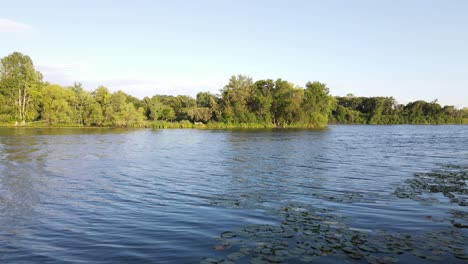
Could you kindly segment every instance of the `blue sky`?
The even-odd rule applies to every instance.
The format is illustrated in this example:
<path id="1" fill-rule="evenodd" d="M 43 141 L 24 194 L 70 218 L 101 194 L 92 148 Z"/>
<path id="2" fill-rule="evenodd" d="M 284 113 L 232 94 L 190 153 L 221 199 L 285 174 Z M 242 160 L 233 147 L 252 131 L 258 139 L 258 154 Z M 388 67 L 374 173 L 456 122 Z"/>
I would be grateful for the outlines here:
<path id="1" fill-rule="evenodd" d="M 86 1 L 20 1 L 0 0 L 0 58 L 18 50 L 31 56 L 36 66 L 44 75 L 45 80 L 69 86 L 75 81 L 80 81 L 90 90 L 102 84 L 114 91 L 120 89 L 138 97 L 157 94 L 185 94 L 194 95 L 199 91 L 217 91 L 225 85 L 231 75 L 244 74 L 256 79 L 271 78 L 282 78 L 299 85 L 316 80 L 327 83 L 333 95 L 352 93 L 359 96 L 394 96 L 401 104 L 420 99 L 431 101 L 437 98 L 440 103 L 468 107 L 468 1 L 395 0 L 263 1 L 224 0 L 172 1 L 108 1 L 104 0 Z"/>

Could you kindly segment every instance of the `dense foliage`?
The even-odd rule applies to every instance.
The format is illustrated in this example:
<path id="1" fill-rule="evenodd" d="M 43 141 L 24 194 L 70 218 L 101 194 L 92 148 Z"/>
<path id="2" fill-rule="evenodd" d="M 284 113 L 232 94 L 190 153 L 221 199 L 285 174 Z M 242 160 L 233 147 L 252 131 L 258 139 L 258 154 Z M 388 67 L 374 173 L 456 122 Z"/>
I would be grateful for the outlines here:
<path id="1" fill-rule="evenodd" d="M 331 115 L 330 123 L 353 124 L 455 124 L 468 123 L 468 108 L 459 110 L 452 106 L 446 106 L 442 107 L 437 101 L 427 102 L 420 100 L 409 103 L 405 105 L 397 103 L 393 97 L 356 97 L 351 94 L 344 97 L 335 97 L 337 104 Z"/>
<path id="2" fill-rule="evenodd" d="M 254 127 L 323 127 L 330 123 L 367 123 L 372 124 L 423 123 L 460 123 L 467 119 L 467 110 L 458 110 L 451 106 L 442 107 L 435 102 L 416 101 L 405 106 L 396 104 L 393 98 L 376 97 L 370 98 L 349 96 L 332 98 L 325 84 L 318 82 L 309 82 L 303 88 L 281 79 L 275 80 L 259 80 L 254 82 L 251 78 L 241 75 L 231 77 L 227 85 L 217 95 L 207 92 L 199 92 L 195 98 L 182 95 L 177 96 L 157 95 L 140 100 L 121 91 L 112 93 L 102 85 L 93 91 L 86 91 L 79 82 L 68 88 L 42 81 L 42 74 L 35 70 L 33 63 L 29 56 L 15 52 L 1 59 L 0 68 L 0 123 L 8 124 L 15 123 L 19 125 L 38 123 L 54 126 L 108 126 L 131 127 L 184 127 L 205 126 L 213 128 Z"/>

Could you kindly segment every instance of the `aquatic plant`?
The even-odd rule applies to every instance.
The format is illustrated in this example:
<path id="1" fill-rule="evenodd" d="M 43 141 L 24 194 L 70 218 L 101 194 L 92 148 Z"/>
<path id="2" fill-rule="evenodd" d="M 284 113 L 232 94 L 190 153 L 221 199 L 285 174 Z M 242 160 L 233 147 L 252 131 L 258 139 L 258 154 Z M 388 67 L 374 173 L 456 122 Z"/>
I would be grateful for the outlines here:
<path id="1" fill-rule="evenodd" d="M 213 204 L 218 206 L 260 208 L 277 219 L 277 224 L 263 225 L 248 225 L 225 231 L 221 233 L 214 248 L 222 253 L 220 258 L 203 258 L 200 263 L 273 263 L 320 262 L 327 258 L 338 261 L 349 260 L 365 261 L 369 263 L 395 263 L 401 260 L 419 262 L 423 260 L 425 262 L 445 260 L 451 262 L 464 261 L 468 260 L 468 250 L 466 246 L 467 235 L 462 228 L 466 226 L 468 212 L 461 210 L 451 210 L 447 212 L 453 217 L 440 220 L 452 223 L 448 228 L 415 234 L 388 231 L 384 230 L 363 230 L 352 227 L 345 219 L 332 210 L 299 203 L 290 203 L 275 209 L 269 209 L 261 204 L 265 197 L 258 195 L 257 199 L 231 199 L 227 197 L 215 200 Z M 418 173 L 411 178 L 403 182 L 394 192 L 395 198 L 409 198 L 418 201 L 435 199 L 422 194 L 441 193 L 452 203 L 462 206 L 466 205 L 468 167 L 448 165 L 440 169 L 425 173 Z M 319 199 L 343 203 L 370 200 L 365 195 L 356 193 L 340 195 L 315 195 Z"/>

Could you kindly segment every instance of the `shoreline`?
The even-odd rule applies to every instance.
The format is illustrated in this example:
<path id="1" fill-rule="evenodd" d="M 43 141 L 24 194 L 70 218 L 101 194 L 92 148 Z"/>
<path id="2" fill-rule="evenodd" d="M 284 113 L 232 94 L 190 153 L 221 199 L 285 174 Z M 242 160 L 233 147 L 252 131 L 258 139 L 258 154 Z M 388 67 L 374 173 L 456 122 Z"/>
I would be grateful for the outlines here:
<path id="1" fill-rule="evenodd" d="M 262 129 L 277 130 L 293 130 L 297 129 L 304 130 L 321 130 L 329 128 L 331 126 L 409 126 L 407 125 L 415 126 L 442 126 L 446 125 L 455 126 L 459 126 L 468 125 L 467 123 L 457 123 L 435 124 L 356 124 L 338 124 L 336 123 L 318 127 L 304 126 L 295 126 L 295 125 L 284 127 L 270 126 L 259 124 L 242 124 L 238 125 L 230 124 L 202 124 L 204 125 L 196 124 L 187 125 L 189 124 L 171 123 L 166 123 L 164 124 L 149 124 L 138 126 L 83 126 L 71 124 L 72 125 L 30 125 L 18 126 L 7 124 L 0 124 L 0 128 L 16 128 L 21 129 L 42 128 L 40 129 L 51 128 L 63 129 L 65 128 L 72 129 L 76 128 L 77 129 L 189 129 L 212 130 L 250 129 L 255 130 L 257 129 L 262 130 Z"/>

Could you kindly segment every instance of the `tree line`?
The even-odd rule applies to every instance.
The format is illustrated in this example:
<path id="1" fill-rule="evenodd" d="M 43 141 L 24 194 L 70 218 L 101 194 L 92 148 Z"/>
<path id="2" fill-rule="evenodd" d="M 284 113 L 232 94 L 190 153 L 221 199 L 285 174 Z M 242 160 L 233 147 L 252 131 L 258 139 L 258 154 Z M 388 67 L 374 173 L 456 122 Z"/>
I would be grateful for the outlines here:
<path id="1" fill-rule="evenodd" d="M 397 103 L 393 97 L 357 97 L 349 93 L 346 97 L 335 97 L 336 105 L 332 112 L 330 120 L 331 123 L 350 124 L 459 124 L 468 123 L 468 108 L 461 109 L 457 109 L 453 106 L 446 105 L 442 107 L 436 100 L 429 102 L 421 100 L 410 102 L 406 105 Z"/>
<path id="2" fill-rule="evenodd" d="M 281 79 L 254 81 L 250 78 L 242 75 L 232 76 L 227 85 L 221 89 L 218 95 L 207 92 L 199 92 L 195 98 L 187 96 L 156 95 L 139 99 L 120 91 L 111 93 L 106 87 L 101 86 L 92 91 L 85 90 L 80 82 L 68 87 L 61 86 L 44 81 L 41 73 L 36 70 L 30 56 L 15 52 L 1 59 L 0 68 L 0 123 L 5 124 L 15 122 L 20 125 L 38 122 L 53 126 L 68 125 L 86 126 L 149 127 L 167 126 L 191 127 L 195 125 L 207 125 L 213 127 L 323 127 L 330 123 L 367 123 L 371 124 L 428 123 L 462 123 L 467 117 L 467 111 L 456 109 L 452 106 L 442 107 L 435 102 L 427 103 L 423 101 L 417 101 L 404 106 L 397 104 L 392 97 L 332 97 L 326 85 L 319 82 L 308 82 L 303 88 Z"/>

